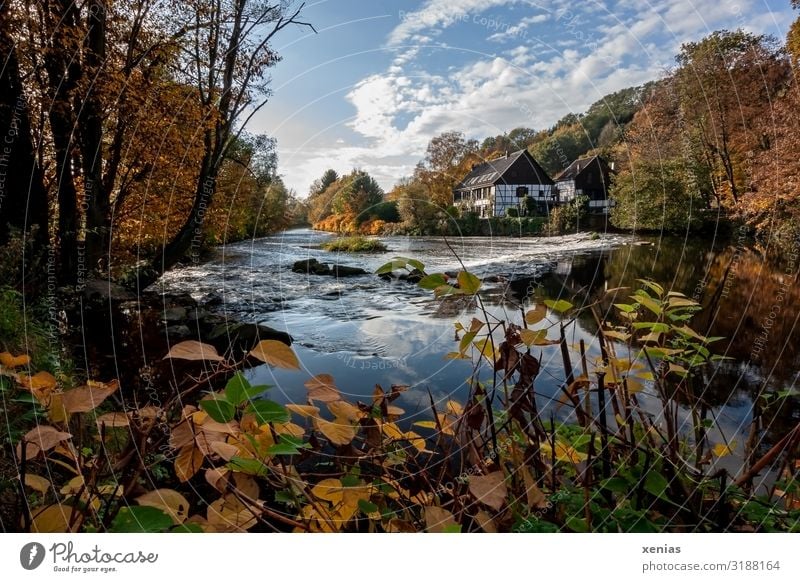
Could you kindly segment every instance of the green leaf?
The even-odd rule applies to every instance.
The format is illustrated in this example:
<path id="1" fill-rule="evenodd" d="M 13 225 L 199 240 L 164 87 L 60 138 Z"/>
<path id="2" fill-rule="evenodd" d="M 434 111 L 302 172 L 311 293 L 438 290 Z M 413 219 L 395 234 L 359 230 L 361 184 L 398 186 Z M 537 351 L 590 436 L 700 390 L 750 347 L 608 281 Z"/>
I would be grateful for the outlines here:
<path id="1" fill-rule="evenodd" d="M 273 401 L 264 399 L 251 402 L 246 410 L 255 414 L 259 424 L 274 422 L 283 423 L 289 422 L 290 418 L 290 413 L 285 407 Z"/>
<path id="2" fill-rule="evenodd" d="M 227 465 L 228 468 L 234 471 L 240 472 L 255 476 L 265 476 L 269 473 L 269 469 L 264 463 L 257 459 L 253 459 L 238 457 L 232 457 Z"/>
<path id="3" fill-rule="evenodd" d="M 558 313 L 565 313 L 574 307 L 572 303 L 564 300 L 556 300 L 558 301 L 550 300 L 545 300 L 544 302 L 549 308 Z"/>
<path id="4" fill-rule="evenodd" d="M 669 325 L 664 323 L 654 322 L 642 322 L 640 323 L 633 323 L 632 327 L 637 330 L 644 329 L 648 329 L 652 331 L 658 333 L 666 333 L 671 329 Z"/>
<path id="5" fill-rule="evenodd" d="M 290 505 L 295 505 L 295 500 L 292 495 L 285 491 L 276 491 L 274 497 L 276 502 L 282 503 Z"/>
<path id="6" fill-rule="evenodd" d="M 644 485 L 644 490 L 653 495 L 659 498 L 665 499 L 665 493 L 668 486 L 668 480 L 660 473 L 651 469 L 646 475 Z"/>
<path id="7" fill-rule="evenodd" d="M 162 511 L 154 507 L 145 506 L 122 507 L 114 519 L 110 528 L 112 532 L 119 533 L 152 533 L 165 531 L 173 526 L 173 521 L 171 517 Z"/>
<path id="8" fill-rule="evenodd" d="M 459 352 L 464 353 L 476 335 L 476 332 L 467 332 L 462 338 L 459 345 Z"/>
<path id="9" fill-rule="evenodd" d="M 481 282 L 479 278 L 472 274 L 466 271 L 461 271 L 457 278 L 460 290 L 464 293 L 469 295 L 473 295 L 477 293 L 481 286 Z"/>
<path id="10" fill-rule="evenodd" d="M 280 443 L 273 445 L 267 448 L 267 454 L 272 455 L 296 455 L 300 454 L 299 449 L 293 445 Z"/>
<path id="11" fill-rule="evenodd" d="M 405 269 L 409 270 L 408 266 L 421 272 L 424 272 L 424 264 L 417 260 L 404 257 L 395 257 L 389 262 L 380 267 L 375 273 L 379 275 L 382 274 L 387 274 L 393 272 L 394 270 Z"/>
<path id="12" fill-rule="evenodd" d="M 654 282 L 643 279 L 637 279 L 637 281 L 641 283 L 646 287 L 656 293 L 659 297 L 663 297 L 664 293 L 663 287 Z"/>
<path id="13" fill-rule="evenodd" d="M 406 260 L 394 259 L 393 260 L 385 264 L 376 270 L 375 273 L 379 275 L 384 274 L 389 274 L 395 270 L 404 269 L 406 266 Z"/>
<path id="14" fill-rule="evenodd" d="M 215 421 L 221 423 L 226 423 L 232 421 L 235 415 L 235 407 L 226 400 L 222 400 L 215 395 L 212 399 L 204 400 L 200 401 L 199 406 L 204 411 Z"/>
<path id="15" fill-rule="evenodd" d="M 434 290 L 439 287 L 447 285 L 447 279 L 444 275 L 440 274 L 433 274 L 422 278 L 418 284 L 421 288 L 429 290 Z"/>
<path id="16" fill-rule="evenodd" d="M 578 533 L 585 533 L 589 532 L 589 528 L 587 523 L 584 518 L 579 518 L 571 516 L 572 517 L 567 517 L 566 522 L 567 527 Z"/>
<path id="17" fill-rule="evenodd" d="M 642 292 L 642 293 L 630 297 L 641 305 L 645 307 L 656 315 L 660 317 L 662 310 L 660 302 L 656 300 L 649 297 L 646 293 Z"/>
<path id="18" fill-rule="evenodd" d="M 439 287 L 434 290 L 434 294 L 437 298 L 442 296 L 449 295 L 455 295 L 463 293 L 461 290 L 456 288 L 449 285 L 444 285 Z"/>
<path id="19" fill-rule="evenodd" d="M 370 502 L 363 499 L 358 499 L 358 508 L 365 514 L 377 513 L 379 510 L 378 506 Z"/>
<path id="20" fill-rule="evenodd" d="M 630 313 L 636 311 L 636 309 L 635 305 L 630 304 L 626 304 L 618 303 L 613 305 L 625 313 Z"/>
<path id="21" fill-rule="evenodd" d="M 237 372 L 227 383 L 225 389 L 225 397 L 228 402 L 235 407 L 239 405 L 244 400 L 243 395 L 250 384 L 249 382 L 241 372 Z"/>
<path id="22" fill-rule="evenodd" d="M 347 487 L 355 487 L 360 486 L 361 482 L 358 476 L 353 474 L 348 474 L 343 476 L 340 480 L 342 484 L 342 486 Z"/>
<path id="23" fill-rule="evenodd" d="M 193 523 L 184 523 L 176 526 L 169 531 L 172 533 L 204 533 L 202 529 L 199 524 Z"/>
<path id="24" fill-rule="evenodd" d="M 604 480 L 600 483 L 601 487 L 615 493 L 626 494 L 626 495 L 630 492 L 631 488 L 630 484 L 624 479 L 619 477 L 612 477 Z"/>
<path id="25" fill-rule="evenodd" d="M 461 529 L 462 529 L 460 524 L 451 524 L 443 526 L 442 533 L 461 533 Z"/>
<path id="26" fill-rule="evenodd" d="M 283 435 L 279 435 L 279 442 L 284 443 L 297 448 L 311 448 L 310 444 L 303 441 L 302 437 L 293 436 L 294 435 Z"/>

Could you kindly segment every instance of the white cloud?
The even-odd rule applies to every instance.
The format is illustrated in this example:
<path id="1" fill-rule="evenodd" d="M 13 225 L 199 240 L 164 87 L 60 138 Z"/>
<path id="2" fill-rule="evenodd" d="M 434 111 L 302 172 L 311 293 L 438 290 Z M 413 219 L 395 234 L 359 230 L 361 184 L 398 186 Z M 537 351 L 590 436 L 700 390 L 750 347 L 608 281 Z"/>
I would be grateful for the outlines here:
<path id="1" fill-rule="evenodd" d="M 401 22 L 391 33 L 389 39 L 389 45 L 398 45 L 409 41 L 418 42 L 416 35 L 424 31 L 432 31 L 436 33 L 459 22 L 469 22 L 469 16 L 474 13 L 481 13 L 491 8 L 515 3 L 519 0 L 427 0 L 420 10 L 409 12 L 399 12 Z"/>
<path id="2" fill-rule="evenodd" d="M 434 59 L 440 70 L 447 63 L 448 50 L 439 47 L 433 58 L 430 48 L 398 46 L 420 39 L 430 42 L 446 28 L 463 21 L 477 28 L 474 15 L 502 5 L 534 3 L 520 0 L 426 0 L 419 10 L 406 16 L 390 35 L 388 48 L 400 51 L 383 73 L 368 75 L 352 87 L 346 98 L 356 111 L 351 119 L 340 122 L 356 135 L 348 141 L 359 145 L 299 149 L 281 153 L 281 164 L 290 183 L 302 183 L 304 188 L 330 166 L 342 172 L 358 166 L 372 173 L 387 190 L 401 177 L 411 173 L 431 138 L 445 131 L 462 131 L 470 137 L 478 139 L 522 126 L 544 129 L 568 112 L 579 112 L 610 92 L 658 78 L 683 41 L 696 40 L 718 28 L 735 28 L 746 21 L 758 32 L 775 32 L 776 21 L 755 13 L 752 0 L 738 0 L 738 5 L 717 0 L 666 0 L 656 3 L 621 0 L 608 9 L 609 3 L 547 3 L 554 11 L 541 15 L 547 8 L 537 3 L 537 14 L 522 18 L 505 31 L 504 39 L 511 38 L 510 31 L 522 37 L 526 29 L 551 17 L 552 22 L 542 37 L 520 38 L 499 56 L 475 56 L 471 62 L 450 65 L 446 76 L 426 72 L 427 59 Z"/>
<path id="3" fill-rule="evenodd" d="M 542 23 L 547 21 L 551 18 L 549 14 L 540 14 L 533 16 L 523 18 L 513 25 L 507 27 L 503 27 L 504 29 L 489 36 L 487 40 L 491 42 L 505 42 L 527 37 L 527 30 L 533 24 Z"/>

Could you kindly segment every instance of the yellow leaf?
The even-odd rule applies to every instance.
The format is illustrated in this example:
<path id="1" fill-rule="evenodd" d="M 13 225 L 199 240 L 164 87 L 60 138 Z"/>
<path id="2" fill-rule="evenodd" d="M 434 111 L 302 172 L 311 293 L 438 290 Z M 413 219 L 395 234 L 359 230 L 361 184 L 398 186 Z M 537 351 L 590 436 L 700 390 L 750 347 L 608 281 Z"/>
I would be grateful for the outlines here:
<path id="1" fill-rule="evenodd" d="M 268 364 L 281 368 L 293 370 L 300 370 L 300 365 L 298 359 L 294 351 L 284 343 L 276 340 L 262 340 L 248 355 Z"/>
<path id="2" fill-rule="evenodd" d="M 276 433 L 280 435 L 288 435 L 296 437 L 302 437 L 305 433 L 305 429 L 297 424 L 289 422 L 290 423 L 273 423 L 274 428 Z"/>
<path id="3" fill-rule="evenodd" d="M 311 492 L 316 498 L 331 502 L 332 504 L 336 505 L 342 502 L 344 495 L 342 483 L 339 479 L 324 479 L 315 485 L 311 490 Z"/>
<path id="4" fill-rule="evenodd" d="M 317 407 L 309 405 L 288 404 L 284 406 L 290 411 L 297 414 L 302 417 L 315 418 L 319 417 L 320 409 Z"/>
<path id="5" fill-rule="evenodd" d="M 393 416 L 401 416 L 403 415 L 405 411 L 403 409 L 393 405 L 388 405 L 387 407 L 387 411 L 388 415 Z"/>
<path id="6" fill-rule="evenodd" d="M 224 468 L 210 468 L 205 470 L 205 478 L 208 484 L 221 493 L 225 493 L 227 489 L 230 473 L 229 469 L 222 467 Z"/>
<path id="7" fill-rule="evenodd" d="M 79 475 L 71 479 L 61 487 L 60 492 L 63 495 L 76 495 L 81 492 L 85 490 L 85 481 L 83 476 Z"/>
<path id="8" fill-rule="evenodd" d="M 0 353 L 0 364 L 4 367 L 10 368 L 14 368 L 27 365 L 30 363 L 30 357 L 24 354 L 18 356 L 14 356 L 8 352 Z"/>
<path id="9" fill-rule="evenodd" d="M 326 406 L 335 417 L 340 417 L 351 422 L 355 422 L 361 419 L 365 415 L 357 407 L 347 402 L 339 400 L 330 403 Z"/>
<path id="10" fill-rule="evenodd" d="M 328 374 L 321 374 L 313 377 L 304 383 L 308 391 L 308 399 L 323 402 L 333 402 L 341 399 L 341 394 L 335 384 L 333 377 Z"/>
<path id="11" fill-rule="evenodd" d="M 74 525 L 70 529 L 70 521 L 73 515 L 73 509 L 70 505 L 55 504 L 46 507 L 40 510 L 33 515 L 31 531 L 35 533 L 64 533 L 77 530 L 80 522 L 80 511 L 75 512 L 76 517 Z"/>
<path id="12" fill-rule="evenodd" d="M 243 532 L 253 527 L 258 521 L 257 516 L 262 512 L 257 508 L 244 504 L 231 494 L 221 497 L 209 505 L 207 513 L 207 518 L 210 525 L 218 532 Z"/>
<path id="13" fill-rule="evenodd" d="M 38 475 L 27 473 L 25 475 L 25 485 L 39 492 L 44 495 L 45 495 L 52 486 L 49 480 L 45 478 Z"/>
<path id="14" fill-rule="evenodd" d="M 62 403 L 66 412 L 70 414 L 88 412 L 100 405 L 105 399 L 116 391 L 119 387 L 119 383 L 115 380 L 107 384 L 90 385 L 67 391 L 61 394 Z"/>
<path id="15" fill-rule="evenodd" d="M 547 315 L 547 308 L 545 305 L 541 304 L 528 311 L 525 315 L 525 320 L 528 325 L 534 325 L 544 319 Z"/>
<path id="16" fill-rule="evenodd" d="M 333 423 L 320 418 L 315 421 L 320 432 L 334 444 L 339 445 L 347 445 L 355 438 L 356 432 L 356 428 L 343 419 L 335 419 Z"/>
<path id="17" fill-rule="evenodd" d="M 635 394 L 640 392 L 644 390 L 645 386 L 640 380 L 632 377 L 627 377 L 625 383 L 627 387 L 629 394 Z"/>
<path id="18" fill-rule="evenodd" d="M 580 452 L 567 443 L 560 441 L 556 441 L 555 456 L 557 460 L 576 464 L 587 459 L 589 455 Z M 541 450 L 548 458 L 552 456 L 553 449 L 549 442 L 546 442 L 541 444 Z"/>
<path id="19" fill-rule="evenodd" d="M 507 493 L 507 488 L 505 484 L 505 478 L 502 471 L 497 471 L 484 476 L 472 476 L 469 480 L 469 491 L 477 500 L 497 511 L 501 509 L 505 501 Z"/>
<path id="20" fill-rule="evenodd" d="M 437 429 L 438 427 L 435 421 L 419 421 L 412 424 L 415 426 L 417 426 L 428 429 Z"/>
<path id="21" fill-rule="evenodd" d="M 203 463 L 204 456 L 201 450 L 192 444 L 183 448 L 179 453 L 174 462 L 176 475 L 180 482 L 185 482 L 192 478 L 200 469 Z"/>
<path id="22" fill-rule="evenodd" d="M 187 519 L 190 506 L 188 502 L 184 496 L 178 492 L 171 489 L 159 489 L 149 492 L 137 498 L 136 501 L 139 505 L 153 507 L 161 510 L 165 513 L 170 516 L 175 524 L 181 524 Z"/>
<path id="23" fill-rule="evenodd" d="M 715 445 L 712 450 L 714 455 L 719 458 L 729 455 L 733 454 L 736 446 L 736 442 L 732 441 L 729 446 L 723 443 L 719 443 Z"/>
<path id="24" fill-rule="evenodd" d="M 463 414 L 464 410 L 461 404 L 457 402 L 452 400 L 448 400 L 446 407 L 447 412 L 455 416 L 459 416 Z"/>
<path id="25" fill-rule="evenodd" d="M 214 346 L 196 341 L 192 340 L 178 343 L 174 345 L 163 359 L 178 359 L 194 361 L 223 361 L 224 358 L 220 356 Z"/>

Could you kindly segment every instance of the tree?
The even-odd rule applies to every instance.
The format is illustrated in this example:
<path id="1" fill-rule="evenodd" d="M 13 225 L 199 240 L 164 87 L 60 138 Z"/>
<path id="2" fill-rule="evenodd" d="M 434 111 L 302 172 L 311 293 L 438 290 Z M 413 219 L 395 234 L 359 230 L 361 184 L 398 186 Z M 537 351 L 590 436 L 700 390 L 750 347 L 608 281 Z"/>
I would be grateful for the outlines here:
<path id="1" fill-rule="evenodd" d="M 679 159 L 668 161 L 642 161 L 623 171 L 615 178 L 611 195 L 617 205 L 612 209 L 611 220 L 614 225 L 621 228 L 637 230 L 680 231 L 694 227 L 697 223 L 697 214 L 700 207 L 695 194 L 687 186 L 685 180 L 686 170 Z"/>
<path id="2" fill-rule="evenodd" d="M 32 134 L 29 101 L 23 87 L 16 44 L 9 32 L 20 24 L 13 18 L 9 3 L 0 3 L 0 54 L 4 57 L 0 67 L 0 135 L 5 136 L 0 147 L 0 245 L 6 244 L 13 230 L 25 237 L 33 230 L 33 238 L 39 248 L 47 244 L 48 230 L 48 203 L 42 170 L 36 155 Z"/>
<path id="3" fill-rule="evenodd" d="M 471 165 L 479 161 L 477 154 L 478 146 L 476 140 L 467 140 L 461 132 L 447 132 L 433 138 L 428 144 L 425 158 L 415 169 L 414 180 L 420 183 L 426 191 L 429 202 L 435 207 L 443 211 L 452 204 L 452 191 L 468 171 Z"/>
<path id="4" fill-rule="evenodd" d="M 180 231 L 162 248 L 161 256 L 152 262 L 148 273 L 141 278 L 140 285 L 145 286 L 189 253 L 195 257 L 199 248 L 206 210 L 212 203 L 220 171 L 233 140 L 257 111 L 265 105 L 269 96 L 267 70 L 279 61 L 279 57 L 270 44 L 274 37 L 289 25 L 312 26 L 298 19 L 304 4 L 294 9 L 292 1 L 261 2 L 244 0 L 229 0 L 221 1 L 193 0 L 188 2 L 192 21 L 207 23 L 193 30 L 192 52 L 186 60 L 187 82 L 193 84 L 199 104 L 210 115 L 202 130 L 203 155 L 199 170 L 192 208 Z"/>
<path id="5" fill-rule="evenodd" d="M 332 184 L 338 180 L 339 176 L 337 172 L 332 169 L 328 169 L 321 177 L 313 182 L 308 193 L 310 198 L 321 194 Z"/>
<path id="6" fill-rule="evenodd" d="M 763 105 L 775 98 L 782 79 L 786 78 L 788 71 L 783 60 L 779 58 L 779 50 L 774 39 L 763 35 L 755 35 L 740 30 L 734 32 L 718 30 L 699 42 L 685 43 L 676 59 L 680 67 L 675 74 L 675 85 L 683 118 L 702 146 L 710 174 L 720 173 L 727 193 L 736 204 L 748 178 L 742 169 L 748 152 L 756 146 L 761 137 L 752 131 L 758 118 L 763 112 Z"/>

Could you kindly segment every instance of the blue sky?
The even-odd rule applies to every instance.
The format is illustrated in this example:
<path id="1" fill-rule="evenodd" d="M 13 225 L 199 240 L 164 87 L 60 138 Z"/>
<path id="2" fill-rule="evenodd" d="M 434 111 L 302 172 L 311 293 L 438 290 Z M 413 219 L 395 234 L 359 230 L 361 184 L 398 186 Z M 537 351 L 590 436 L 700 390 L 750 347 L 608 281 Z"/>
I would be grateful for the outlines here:
<path id="1" fill-rule="evenodd" d="M 370 172 L 388 191 L 399 178 L 410 174 L 433 136 L 456 129 L 477 140 L 521 126 L 544 129 L 568 112 L 583 112 L 587 106 L 610 92 L 660 77 L 672 64 L 682 42 L 697 40 L 714 30 L 742 28 L 783 38 L 795 15 L 788 0 L 632 0 L 567 2 L 563 0 L 308 0 L 304 17 L 318 29 L 317 34 L 301 29 L 286 31 L 274 45 L 284 59 L 272 71 L 274 95 L 267 106 L 254 118 L 248 130 L 276 137 L 279 149 L 279 171 L 289 186 L 305 197 L 310 184 L 330 166 L 341 173 L 356 167 Z"/>

